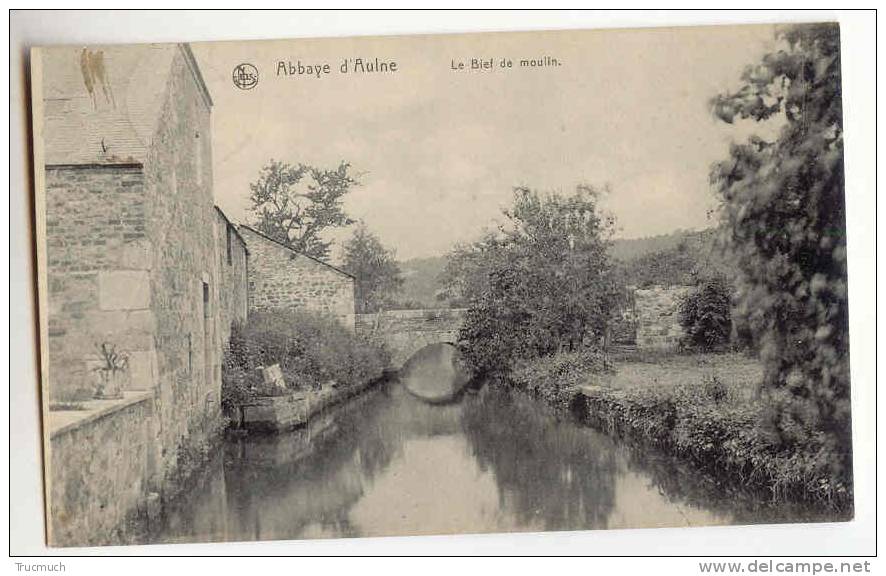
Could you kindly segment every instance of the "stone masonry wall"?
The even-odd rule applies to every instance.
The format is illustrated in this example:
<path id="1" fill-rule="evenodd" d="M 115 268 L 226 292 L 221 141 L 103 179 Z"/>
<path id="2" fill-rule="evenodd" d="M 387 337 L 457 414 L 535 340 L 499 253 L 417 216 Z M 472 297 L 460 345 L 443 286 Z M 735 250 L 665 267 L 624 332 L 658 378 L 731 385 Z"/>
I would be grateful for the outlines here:
<path id="1" fill-rule="evenodd" d="M 47 386 L 50 402 L 88 399 L 92 397 L 95 387 L 95 369 L 101 362 L 97 347 L 105 341 L 130 354 L 130 389 L 146 389 L 152 387 L 151 370 L 155 318 L 149 306 L 148 276 L 151 265 L 149 240 L 146 235 L 146 213 L 143 172 L 139 166 L 65 167 L 48 166 L 46 170 L 46 244 L 48 291 L 48 362 Z"/>
<path id="2" fill-rule="evenodd" d="M 217 207 L 214 231 L 217 250 L 220 288 L 218 292 L 219 310 L 219 327 L 223 344 L 227 344 L 233 322 L 246 322 L 248 306 L 248 255 L 245 243 L 235 227 Z"/>
<path id="3" fill-rule="evenodd" d="M 51 467 L 53 473 L 50 491 L 51 544 L 56 546 L 85 545 L 101 545 L 125 543 L 125 528 L 145 507 L 152 429 L 152 400 L 148 397 L 88 423 L 53 435 L 51 439 Z"/>
<path id="4" fill-rule="evenodd" d="M 213 440 L 220 418 L 221 362 L 224 333 L 221 319 L 220 292 L 223 288 L 219 251 L 216 240 L 217 215 L 213 199 L 210 118 L 210 107 L 194 79 L 194 72 L 180 49 L 172 60 L 164 99 L 145 166 L 145 188 L 148 230 L 152 243 L 151 304 L 156 316 L 157 387 L 155 412 L 158 420 L 155 458 L 158 463 L 152 480 L 163 493 L 176 488 L 167 481 L 184 464 L 181 460 Z"/>
<path id="5" fill-rule="evenodd" d="M 324 263 L 298 253 L 262 235 L 248 227 L 242 225 L 239 229 L 245 240 L 249 251 L 249 308 L 257 310 L 290 309 L 306 310 L 330 315 L 338 319 L 353 330 L 355 307 L 354 278 Z"/>
<path id="6" fill-rule="evenodd" d="M 147 390 L 136 405 L 122 401 L 98 401 L 113 404 L 99 419 L 89 419 L 74 411 L 49 412 L 49 424 L 61 418 L 77 422 L 52 438 L 47 456 L 50 509 L 54 545 L 77 545 L 107 539 L 140 503 L 159 495 L 163 500 L 175 492 L 176 482 L 216 438 L 221 420 L 220 400 L 222 351 L 234 320 L 246 317 L 248 253 L 243 242 L 231 237 L 231 259 L 228 263 L 228 222 L 213 205 L 209 102 L 188 49 L 176 47 L 162 94 L 162 104 L 143 164 L 62 166 L 45 166 L 46 193 L 49 354 L 47 387 L 50 401 L 84 400 L 92 411 L 97 344 L 108 341 L 130 356 L 128 390 Z"/>
<path id="7" fill-rule="evenodd" d="M 357 334 L 381 339 L 392 354 L 390 369 L 399 369 L 416 352 L 428 345 L 443 342 L 455 343 L 464 320 L 465 309 L 430 309 L 426 310 L 400 310 L 386 311 L 373 314 L 357 314 L 355 326 Z"/>
<path id="8" fill-rule="evenodd" d="M 676 350 L 680 339 L 683 335 L 683 330 L 679 322 L 678 308 L 680 299 L 692 289 L 690 287 L 682 286 L 667 287 L 655 286 L 648 289 L 637 289 L 634 294 L 637 331 L 636 344 L 638 349 L 655 350 Z"/>

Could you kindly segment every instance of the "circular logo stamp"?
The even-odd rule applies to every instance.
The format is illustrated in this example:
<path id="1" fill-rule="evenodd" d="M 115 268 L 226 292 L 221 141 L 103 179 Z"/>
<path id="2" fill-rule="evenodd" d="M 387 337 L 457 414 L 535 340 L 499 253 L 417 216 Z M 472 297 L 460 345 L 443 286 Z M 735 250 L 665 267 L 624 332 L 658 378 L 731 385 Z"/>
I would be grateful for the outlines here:
<path id="1" fill-rule="evenodd" d="M 258 82 L 258 70 L 252 65 L 248 63 L 243 63 L 236 66 L 233 70 L 232 77 L 234 85 L 242 90 L 249 90 L 255 87 Z"/>

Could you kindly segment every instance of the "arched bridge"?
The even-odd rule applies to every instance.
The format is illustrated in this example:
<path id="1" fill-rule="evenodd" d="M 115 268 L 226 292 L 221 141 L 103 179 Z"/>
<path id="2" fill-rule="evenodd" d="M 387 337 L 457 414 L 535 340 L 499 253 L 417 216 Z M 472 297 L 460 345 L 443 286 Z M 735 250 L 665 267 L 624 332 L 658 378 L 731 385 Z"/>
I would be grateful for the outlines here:
<path id="1" fill-rule="evenodd" d="M 390 369 L 399 370 L 412 355 L 428 345 L 442 342 L 455 343 L 465 315 L 466 309 L 425 309 L 421 310 L 393 310 L 370 314 L 356 314 L 355 325 L 357 333 L 378 338 L 385 343 L 392 354 Z"/>

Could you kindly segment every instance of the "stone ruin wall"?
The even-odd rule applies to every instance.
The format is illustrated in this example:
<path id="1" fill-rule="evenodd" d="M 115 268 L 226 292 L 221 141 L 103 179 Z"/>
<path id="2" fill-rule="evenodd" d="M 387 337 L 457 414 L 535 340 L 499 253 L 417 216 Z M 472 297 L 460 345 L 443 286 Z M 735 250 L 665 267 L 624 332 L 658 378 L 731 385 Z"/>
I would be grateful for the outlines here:
<path id="1" fill-rule="evenodd" d="M 692 287 L 684 286 L 676 286 L 670 287 L 654 286 L 646 289 L 637 289 L 634 293 L 634 314 L 636 325 L 636 345 L 638 349 L 647 350 L 676 351 L 679 346 L 679 342 L 683 335 L 683 329 L 679 322 L 679 300 L 690 291 Z"/>

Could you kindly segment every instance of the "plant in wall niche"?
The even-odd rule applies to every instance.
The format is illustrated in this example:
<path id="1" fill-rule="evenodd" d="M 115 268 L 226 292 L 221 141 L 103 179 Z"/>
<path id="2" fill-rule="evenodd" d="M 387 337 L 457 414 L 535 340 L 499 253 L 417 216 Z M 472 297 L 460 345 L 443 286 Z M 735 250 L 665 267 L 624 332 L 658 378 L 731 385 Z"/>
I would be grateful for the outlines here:
<path id="1" fill-rule="evenodd" d="M 99 399 L 111 399 L 122 398 L 125 380 L 128 376 L 128 365 L 129 357 L 126 352 L 118 352 L 115 344 L 104 342 L 98 346 L 101 364 L 94 369 L 97 375 L 94 398 Z"/>

